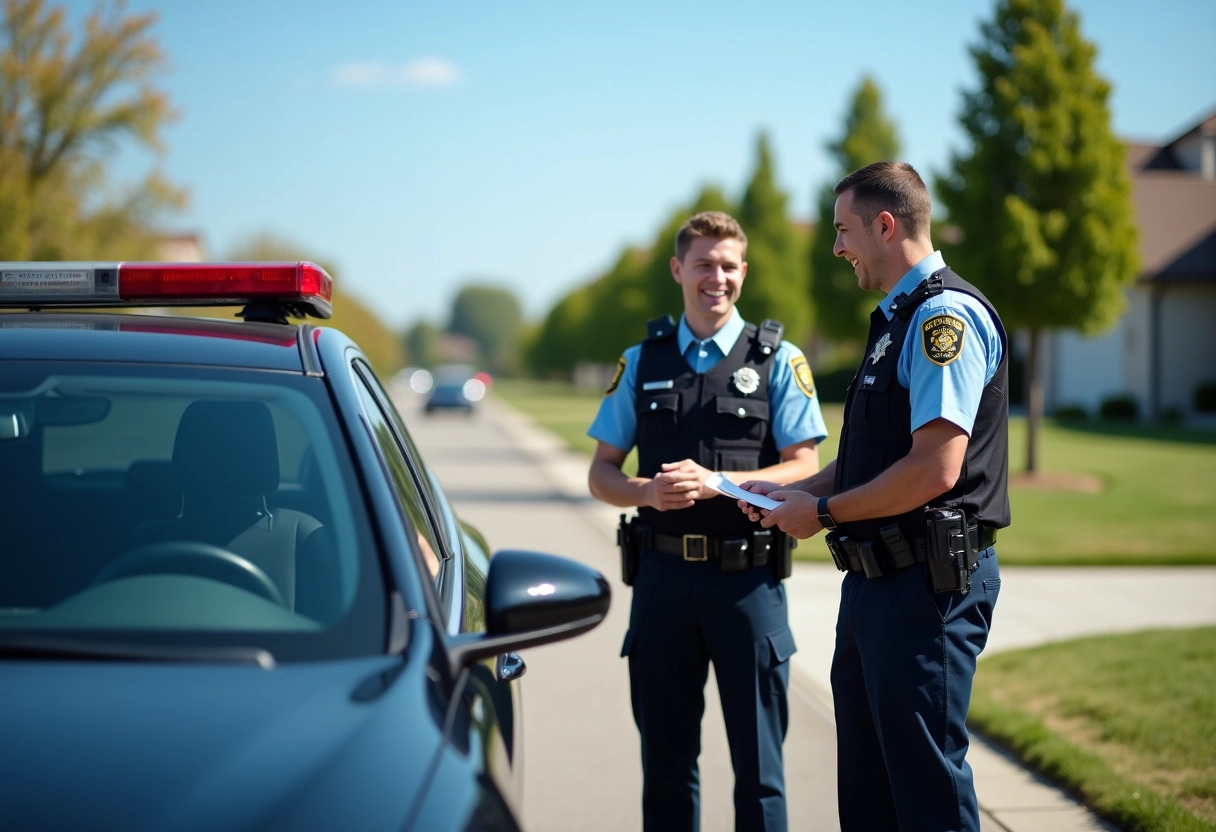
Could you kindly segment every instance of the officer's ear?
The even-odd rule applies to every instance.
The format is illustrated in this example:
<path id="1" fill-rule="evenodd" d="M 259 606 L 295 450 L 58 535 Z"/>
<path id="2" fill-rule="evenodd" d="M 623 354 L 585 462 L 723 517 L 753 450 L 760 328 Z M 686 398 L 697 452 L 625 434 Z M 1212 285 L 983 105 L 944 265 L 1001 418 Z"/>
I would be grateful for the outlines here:
<path id="1" fill-rule="evenodd" d="M 885 238 L 889 232 L 893 232 L 895 227 L 895 220 L 892 214 L 887 211 L 882 211 L 876 217 L 880 226 L 880 232 Z"/>
<path id="2" fill-rule="evenodd" d="M 674 280 L 678 283 L 681 281 L 681 267 L 682 265 L 680 261 L 677 257 L 673 256 L 670 260 L 670 270 Z"/>

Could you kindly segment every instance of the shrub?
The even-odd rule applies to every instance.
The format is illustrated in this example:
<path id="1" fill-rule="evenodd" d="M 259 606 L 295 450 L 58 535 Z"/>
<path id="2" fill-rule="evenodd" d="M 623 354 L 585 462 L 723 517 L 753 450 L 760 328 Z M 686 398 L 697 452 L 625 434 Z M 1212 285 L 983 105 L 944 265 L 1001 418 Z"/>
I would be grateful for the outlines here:
<path id="1" fill-rule="evenodd" d="M 1205 413 L 1209 413 L 1216 412 L 1216 381 L 1209 381 L 1198 385 L 1194 392 L 1194 404 L 1195 410 Z"/>
<path id="2" fill-rule="evenodd" d="M 1104 420 L 1121 421 L 1135 421 L 1138 417 L 1138 403 L 1134 397 L 1124 394 L 1107 397 L 1101 402 L 1099 410 L 1099 417 Z"/>
<path id="3" fill-rule="evenodd" d="M 1088 411 L 1083 407 L 1079 405 L 1066 405 L 1058 407 L 1054 410 L 1053 415 L 1058 421 L 1067 422 L 1083 422 L 1088 420 L 1089 416 Z"/>

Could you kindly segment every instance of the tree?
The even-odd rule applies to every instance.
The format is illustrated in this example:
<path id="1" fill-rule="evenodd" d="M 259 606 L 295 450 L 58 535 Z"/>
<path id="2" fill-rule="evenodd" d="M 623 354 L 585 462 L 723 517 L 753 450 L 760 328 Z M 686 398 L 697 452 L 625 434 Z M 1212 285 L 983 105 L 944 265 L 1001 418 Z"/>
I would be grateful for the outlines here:
<path id="1" fill-rule="evenodd" d="M 377 316 L 371 309 L 342 288 L 338 269 L 306 251 L 304 247 L 288 239 L 268 233 L 259 233 L 234 246 L 227 254 L 227 259 L 234 261 L 309 261 L 317 263 L 333 278 L 332 315 L 324 324 L 343 331 L 356 341 L 380 377 L 387 378 L 405 363 L 400 339 Z M 199 310 L 206 314 L 214 314 L 214 310 Z"/>
<path id="2" fill-rule="evenodd" d="M 981 25 L 982 41 L 970 50 L 981 76 L 978 88 L 965 94 L 961 123 L 972 144 L 969 150 L 952 154 L 949 171 L 935 183 L 938 195 L 963 237 L 962 245 L 949 249 L 948 262 L 979 287 L 996 306 L 1007 329 L 1024 328 L 1029 333 L 1027 472 L 1038 472 L 1038 437 L 1043 407 L 1038 357 L 1041 332 L 1054 328 L 1075 328 L 1090 334 L 1110 326 L 1123 306 L 1123 291 L 1138 272 L 1137 235 L 1124 144 L 1112 134 L 1107 101 L 1111 86 L 1094 71 L 1095 48 L 1081 36 L 1078 14 L 1065 10 L 1062 0 L 1000 0 L 991 21 Z"/>
<path id="3" fill-rule="evenodd" d="M 755 170 L 740 202 L 738 219 L 748 237 L 747 255 L 748 269 L 743 291 L 738 306 L 745 319 L 757 323 L 767 318 L 779 320 L 785 325 L 785 338 L 796 344 L 803 344 L 809 334 L 812 314 L 803 241 L 790 220 L 787 210 L 788 198 L 777 186 L 772 155 L 767 135 L 762 132 L 757 138 Z"/>
<path id="4" fill-rule="evenodd" d="M 121 3 L 109 12 L 101 5 L 85 20 L 83 33 L 74 39 L 66 28 L 63 8 L 48 9 L 42 0 L 4 0 L 0 31 L 0 252 L 7 259 L 134 259 L 153 256 L 157 238 L 152 223 L 159 214 L 184 202 L 184 192 L 174 189 L 154 170 L 139 184 L 116 193 L 107 186 L 103 161 L 124 140 L 133 140 L 151 150 L 161 151 L 160 131 L 173 116 L 167 97 L 151 84 L 165 70 L 165 59 L 149 32 L 156 15 L 123 16 Z"/>
<path id="5" fill-rule="evenodd" d="M 856 275 L 848 263 L 833 254 L 836 232 L 834 227 L 835 183 L 849 173 L 872 162 L 899 158 L 900 146 L 895 126 L 883 113 L 881 91 L 873 79 L 867 75 L 854 93 L 841 138 L 826 145 L 836 163 L 837 175 L 820 189 L 817 197 L 818 217 L 809 252 L 810 269 L 812 277 L 811 290 L 816 314 L 817 334 L 839 341 L 856 342 L 858 351 L 869 325 L 869 315 L 880 298 L 859 291 Z"/>
<path id="6" fill-rule="evenodd" d="M 403 336 L 402 341 L 408 362 L 414 366 L 426 368 L 434 367 L 439 361 L 440 350 L 439 343 L 443 333 L 439 328 L 429 321 L 421 320 L 409 327 Z"/>
<path id="7" fill-rule="evenodd" d="M 454 300 L 449 327 L 449 332 L 467 336 L 477 342 L 485 368 L 495 374 L 513 374 L 517 368 L 517 347 L 523 324 L 523 313 L 518 299 L 508 289 L 487 285 L 470 285 L 461 289 Z"/>

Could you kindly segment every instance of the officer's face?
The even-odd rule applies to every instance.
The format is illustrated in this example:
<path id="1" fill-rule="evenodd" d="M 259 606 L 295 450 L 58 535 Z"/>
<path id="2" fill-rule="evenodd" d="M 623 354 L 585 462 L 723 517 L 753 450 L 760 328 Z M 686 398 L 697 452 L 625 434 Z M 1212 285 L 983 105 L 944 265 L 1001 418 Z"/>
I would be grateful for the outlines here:
<path id="1" fill-rule="evenodd" d="M 743 258 L 743 245 L 740 240 L 699 237 L 694 239 L 683 261 L 672 257 L 671 268 L 674 279 L 681 284 L 686 314 L 695 332 L 699 324 L 715 332 L 732 314 L 748 267 Z"/>
<path id="2" fill-rule="evenodd" d="M 834 224 L 837 231 L 833 251 L 836 256 L 843 257 L 853 266 L 860 287 L 864 290 L 882 290 L 881 265 L 884 255 L 881 235 L 874 233 L 881 220 L 877 217 L 868 225 L 852 210 L 853 194 L 851 190 L 839 195 L 835 204 Z"/>

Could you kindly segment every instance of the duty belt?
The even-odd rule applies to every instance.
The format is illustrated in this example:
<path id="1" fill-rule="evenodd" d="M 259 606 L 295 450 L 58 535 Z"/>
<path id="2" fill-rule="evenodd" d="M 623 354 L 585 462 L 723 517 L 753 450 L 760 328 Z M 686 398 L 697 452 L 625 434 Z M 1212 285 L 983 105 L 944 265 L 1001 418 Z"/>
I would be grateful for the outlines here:
<path id="1" fill-rule="evenodd" d="M 697 562 L 719 560 L 723 545 L 727 543 L 737 545 L 742 542 L 747 547 L 762 551 L 766 549 L 771 552 L 774 541 L 774 534 L 770 529 L 737 536 L 717 536 L 697 534 L 671 535 L 651 532 L 649 549 L 662 553 L 681 556 L 684 560 Z"/>
<path id="2" fill-rule="evenodd" d="M 867 572 L 866 563 L 873 564 L 877 561 L 885 561 L 892 569 L 879 572 L 902 569 L 914 563 L 926 561 L 926 544 L 924 536 L 909 540 L 901 532 L 890 538 L 857 539 L 842 535 L 829 535 L 827 539 L 828 548 L 839 571 L 854 572 Z M 996 531 L 994 527 L 969 525 L 967 531 L 969 545 L 982 557 L 986 557 L 995 541 Z"/>

